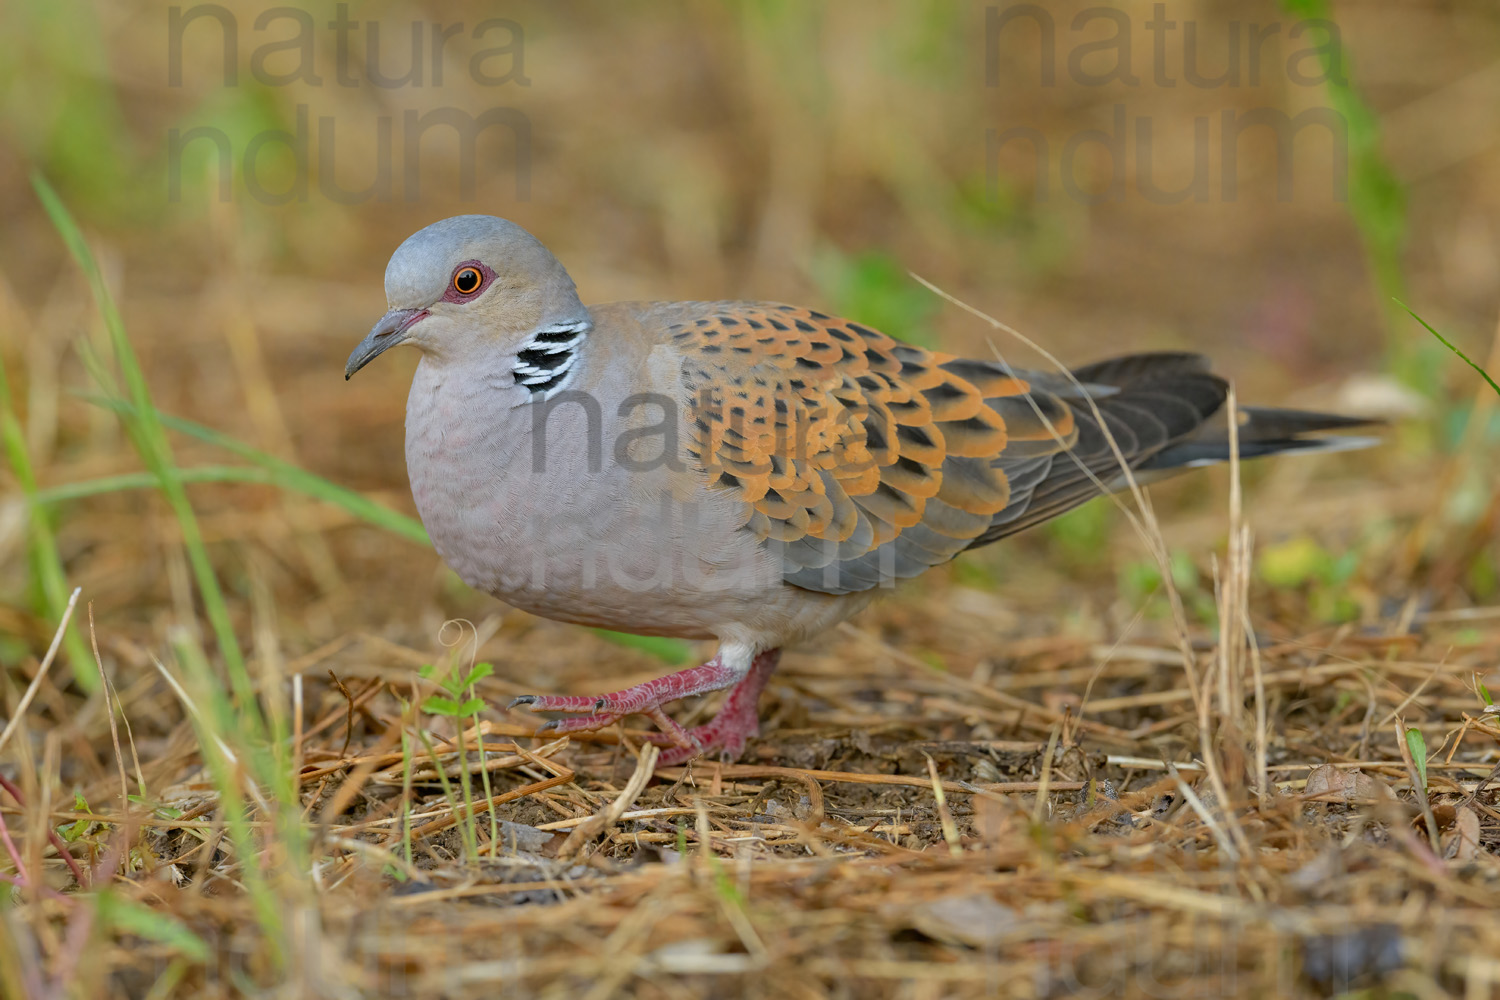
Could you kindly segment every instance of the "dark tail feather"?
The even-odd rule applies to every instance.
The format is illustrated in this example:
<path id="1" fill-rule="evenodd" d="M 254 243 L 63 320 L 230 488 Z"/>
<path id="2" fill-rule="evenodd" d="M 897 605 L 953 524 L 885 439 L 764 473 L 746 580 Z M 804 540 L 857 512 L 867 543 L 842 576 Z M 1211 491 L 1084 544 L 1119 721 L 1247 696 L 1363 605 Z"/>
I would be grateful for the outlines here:
<path id="1" fill-rule="evenodd" d="M 1121 457 L 1131 470 L 1134 481 L 1142 483 L 1170 477 L 1186 468 L 1229 461 L 1231 454 L 1224 410 L 1230 384 L 1210 371 L 1207 359 L 1194 353 L 1158 352 L 1112 358 L 1071 370 L 1072 381 L 1055 373 L 1019 373 L 1034 386 L 1067 402 L 1078 431 L 1071 448 L 1041 452 L 1042 465 L 1033 464 L 1038 453 L 1006 452 L 997 458 L 996 469 L 1013 478 L 1012 502 L 969 547 L 984 545 L 1056 516 L 1107 491 L 1122 490 L 1131 481 L 1119 470 Z M 1380 423 L 1374 420 L 1303 411 L 1255 407 L 1239 407 L 1238 455 L 1247 458 L 1284 452 L 1330 451 L 1367 447 L 1379 439 L 1330 433 Z"/>
<path id="2" fill-rule="evenodd" d="M 1246 459 L 1281 453 L 1328 452 L 1361 449 L 1379 443 L 1380 438 L 1326 433 L 1381 425 L 1378 420 L 1307 411 L 1258 407 L 1240 407 L 1239 458 Z M 1229 434 L 1221 419 L 1216 425 L 1206 425 L 1198 434 L 1169 446 L 1138 467 L 1142 471 L 1188 468 L 1228 461 L 1230 457 Z"/>
<path id="3" fill-rule="evenodd" d="M 1108 387 L 1095 397 L 1101 406 L 1143 405 L 1158 416 L 1171 410 L 1163 403 L 1174 400 L 1191 403 L 1204 416 L 1192 426 L 1169 430 L 1175 441 L 1134 467 L 1141 472 L 1171 470 L 1225 462 L 1231 457 L 1225 417 L 1207 418 L 1221 409 L 1228 384 L 1211 374 L 1209 360 L 1200 354 L 1184 352 L 1148 352 L 1107 359 L 1074 369 L 1071 375 L 1086 386 Z M 1377 444 L 1379 439 L 1327 433 L 1380 425 L 1378 420 L 1299 410 L 1244 406 L 1238 408 L 1240 423 L 1238 437 L 1240 458 L 1251 458 L 1281 453 L 1353 450 Z"/>

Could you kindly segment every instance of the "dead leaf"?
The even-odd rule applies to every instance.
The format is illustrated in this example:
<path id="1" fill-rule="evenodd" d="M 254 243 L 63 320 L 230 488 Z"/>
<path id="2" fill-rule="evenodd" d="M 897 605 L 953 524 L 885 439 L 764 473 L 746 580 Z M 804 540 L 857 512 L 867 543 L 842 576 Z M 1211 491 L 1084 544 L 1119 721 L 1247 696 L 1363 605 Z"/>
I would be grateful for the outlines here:
<path id="1" fill-rule="evenodd" d="M 934 940 L 980 949 L 994 947 L 1021 926 L 1022 920 L 1017 911 L 996 901 L 989 894 L 977 893 L 945 897 L 911 907 L 905 914 L 904 923 Z"/>
<path id="2" fill-rule="evenodd" d="M 990 846 L 1019 843 L 1024 837 L 1024 815 L 1011 803 L 989 796 L 975 796 L 973 802 L 973 824 L 975 831 L 984 843 Z"/>
<path id="3" fill-rule="evenodd" d="M 1287 876 L 1288 884 L 1305 891 L 1311 890 L 1333 884 L 1344 871 L 1343 859 L 1339 851 L 1328 848 Z"/>
<path id="4" fill-rule="evenodd" d="M 1480 823 L 1477 813 L 1468 805 L 1458 808 L 1450 829 L 1442 836 L 1441 843 L 1444 858 L 1460 861 L 1469 861 L 1476 858 L 1480 850 Z"/>
<path id="5" fill-rule="evenodd" d="M 1370 803 L 1394 799 L 1394 795 L 1384 783 L 1357 769 L 1343 769 L 1325 763 L 1309 773 L 1301 798 L 1305 800 L 1333 803 Z"/>

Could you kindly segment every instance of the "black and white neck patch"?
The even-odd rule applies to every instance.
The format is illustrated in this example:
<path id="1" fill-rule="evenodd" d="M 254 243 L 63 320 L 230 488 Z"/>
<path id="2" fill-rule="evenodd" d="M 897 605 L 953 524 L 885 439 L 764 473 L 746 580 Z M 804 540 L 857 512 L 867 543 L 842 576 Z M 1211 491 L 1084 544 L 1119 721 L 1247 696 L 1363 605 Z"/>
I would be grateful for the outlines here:
<path id="1" fill-rule="evenodd" d="M 588 320 L 554 324 L 538 330 L 518 351 L 513 372 L 516 383 L 531 389 L 533 399 L 544 400 L 564 389 L 571 379 L 581 346 L 592 326 Z"/>

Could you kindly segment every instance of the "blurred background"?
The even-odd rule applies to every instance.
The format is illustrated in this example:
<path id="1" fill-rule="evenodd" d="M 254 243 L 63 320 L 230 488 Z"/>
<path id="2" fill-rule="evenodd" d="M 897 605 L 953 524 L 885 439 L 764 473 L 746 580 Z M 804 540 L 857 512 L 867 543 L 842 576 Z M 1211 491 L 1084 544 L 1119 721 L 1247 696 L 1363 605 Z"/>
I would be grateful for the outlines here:
<path id="1" fill-rule="evenodd" d="M 1313 0 L 1029 5 L 951 2 L 419 3 L 315 4 L 302 14 L 256 2 L 186 5 L 11 0 L 0 15 L 8 45 L 0 59 L 0 353 L 26 455 L 41 490 L 141 469 L 113 414 L 93 403 L 83 347 L 110 358 L 97 309 L 29 180 L 41 173 L 81 222 L 119 307 L 157 405 L 411 514 L 402 454 L 404 396 L 417 356 L 400 351 L 347 385 L 340 376 L 346 354 L 384 310 L 384 263 L 403 237 L 460 212 L 505 215 L 537 234 L 570 269 L 585 299 L 778 299 L 845 315 L 943 350 L 1036 363 L 1035 356 L 914 283 L 909 270 L 1035 338 L 1070 364 L 1129 350 L 1190 348 L 1210 352 L 1246 400 L 1375 413 L 1398 420 L 1384 448 L 1247 470 L 1264 594 L 1296 623 L 1375 621 L 1408 606 L 1478 604 L 1495 598 L 1495 421 L 1481 382 L 1393 301 L 1398 298 L 1484 363 L 1500 310 L 1500 8 L 1475 0 L 1381 4 Z M 494 616 L 499 606 L 460 587 L 429 550 L 362 523 L 343 510 L 260 485 L 209 484 L 189 487 L 237 621 L 248 632 L 254 608 L 276 608 L 274 635 L 293 654 L 360 630 L 431 648 L 444 616 Z M 973 555 L 867 614 L 947 660 L 990 650 L 997 635 L 1058 626 L 1109 634 L 1159 582 L 1138 543 L 1108 504 L 1096 504 L 1046 529 Z M 120 656 L 158 644 L 165 624 L 196 619 L 173 519 L 152 491 L 120 489 L 47 506 L 68 585 L 81 585 Z M 14 662 L 52 632 L 13 467 L 0 518 L 0 655 Z M 1161 490 L 1183 583 L 1211 608 L 1211 547 L 1223 541 L 1227 476 L 1218 472 Z M 516 683 L 558 685 L 557 671 L 592 673 L 625 656 L 582 631 L 513 614 L 503 619 Z M 178 464 L 224 463 L 223 451 L 180 437 Z M 979 608 L 982 628 L 941 631 Z"/>
<path id="2" fill-rule="evenodd" d="M 1397 302 L 1500 375 L 1500 6 L 1492 0 L 1121 0 L 1111 5 L 933 0 L 319 3 L 0 0 L 0 717 L 0 883 L 0 949 L 0 996 L 233 995 L 287 979 L 297 995 L 394 995 L 390 983 L 438 984 L 405 995 L 604 996 L 637 974 L 642 996 L 729 995 L 734 979 L 649 983 L 665 969 L 739 968 L 751 994 L 920 997 L 1066 989 L 1052 962 L 1152 963 L 1149 996 L 1227 955 L 1235 991 L 1289 996 L 1284 963 L 1461 968 L 1472 997 L 1494 982 L 1492 745 L 1500 596 L 1500 397 Z M 1204 350 L 1247 401 L 1376 415 L 1391 421 L 1378 448 L 1246 465 L 1243 510 L 1256 542 L 1246 605 L 1255 655 L 1241 648 L 1238 611 L 1219 623 L 1214 589 L 1248 565 L 1230 546 L 1231 472 L 1219 467 L 1152 488 L 1169 555 L 1158 563 L 1118 508 L 1102 501 L 929 573 L 783 659 L 744 762 L 760 789 L 703 762 L 696 785 L 634 781 L 627 733 L 578 738 L 540 771 L 534 718 L 498 708 L 521 692 L 594 692 L 648 679 L 711 651 L 543 621 L 464 588 L 424 541 L 403 468 L 403 405 L 417 353 L 393 352 L 346 384 L 344 359 L 382 313 L 387 258 L 416 229 L 460 212 L 504 215 L 534 232 L 569 268 L 585 300 L 750 298 L 803 304 L 953 353 L 1046 365 L 1009 336 L 927 290 L 911 274 L 1035 339 L 1068 364 L 1148 348 Z M 481 831 L 439 770 L 413 776 L 414 741 L 461 731 L 465 690 L 512 758 Z M 1369 765 L 1425 810 L 1430 851 L 1408 825 L 1343 805 L 1344 826 L 1293 794 L 1340 764 Z M 1239 856 L 1200 801 L 1170 813 L 1178 774 L 1222 759 L 1231 784 L 1207 800 L 1247 845 Z M 572 834 L 638 796 L 649 814 L 575 866 Z M 1191 711 L 1179 651 L 1194 644 L 1221 709 Z M 56 666 L 39 667 L 75 586 L 82 594 Z M 981 892 L 940 922 L 912 901 Z M 941 776 L 1017 794 L 940 797 Z M 77 862 L 122 874 L 86 895 Z M 826 794 L 792 766 L 846 771 Z M 1436 996 L 1456 981 L 1407 978 L 1401 991 Z M 1173 628 L 1165 578 L 1181 593 L 1186 630 Z M 1257 719 L 1236 682 L 1255 666 Z M 1260 801 L 1245 792 L 1253 730 Z M 672 709 L 688 725 L 711 710 L 702 700 Z M 855 957 L 891 980 L 850 980 Z"/>

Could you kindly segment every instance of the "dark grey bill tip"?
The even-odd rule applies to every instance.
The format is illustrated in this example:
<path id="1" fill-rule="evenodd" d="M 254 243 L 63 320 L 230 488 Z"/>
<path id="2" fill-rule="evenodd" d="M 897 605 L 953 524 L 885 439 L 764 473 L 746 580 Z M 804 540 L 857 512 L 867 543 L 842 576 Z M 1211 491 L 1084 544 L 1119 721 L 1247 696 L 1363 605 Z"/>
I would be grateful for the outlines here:
<path id="1" fill-rule="evenodd" d="M 429 315 L 426 309 L 409 309 L 391 309 L 379 320 L 351 354 L 346 364 L 345 375 L 346 381 L 381 353 L 405 340 L 411 327 Z"/>

